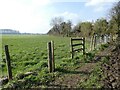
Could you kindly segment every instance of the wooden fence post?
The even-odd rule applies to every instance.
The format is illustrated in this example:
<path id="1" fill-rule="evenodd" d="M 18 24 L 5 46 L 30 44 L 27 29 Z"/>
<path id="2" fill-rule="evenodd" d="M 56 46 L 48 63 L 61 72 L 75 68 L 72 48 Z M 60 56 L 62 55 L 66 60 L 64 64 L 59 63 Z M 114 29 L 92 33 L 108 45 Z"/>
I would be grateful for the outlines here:
<path id="1" fill-rule="evenodd" d="M 72 44 L 73 46 L 72 39 L 71 37 L 70 42 L 71 50 L 71 54 L 72 60 L 74 56 L 73 48 Z"/>
<path id="2" fill-rule="evenodd" d="M 7 68 L 8 74 L 8 79 L 11 80 L 12 78 L 12 74 L 11 65 L 9 52 L 8 45 L 5 45 L 5 49 L 6 61 Z"/>
<path id="3" fill-rule="evenodd" d="M 51 46 L 51 42 L 49 42 L 47 43 L 48 49 L 48 69 L 51 74 L 52 71 L 52 55 Z"/>
<path id="4" fill-rule="evenodd" d="M 55 66 L 54 53 L 54 41 L 51 41 L 52 54 L 52 72 L 55 72 Z"/>
<path id="5" fill-rule="evenodd" d="M 93 46 L 92 50 L 96 49 L 95 48 L 95 34 L 93 37 Z"/>
<path id="6" fill-rule="evenodd" d="M 94 36 L 92 36 L 91 39 L 90 47 L 90 51 L 94 50 L 93 49 L 94 40 Z"/>
<path id="7" fill-rule="evenodd" d="M 96 47 L 96 33 L 94 36 L 94 50 Z"/>
<path id="8" fill-rule="evenodd" d="M 83 38 L 83 55 L 85 55 L 85 38 Z"/>

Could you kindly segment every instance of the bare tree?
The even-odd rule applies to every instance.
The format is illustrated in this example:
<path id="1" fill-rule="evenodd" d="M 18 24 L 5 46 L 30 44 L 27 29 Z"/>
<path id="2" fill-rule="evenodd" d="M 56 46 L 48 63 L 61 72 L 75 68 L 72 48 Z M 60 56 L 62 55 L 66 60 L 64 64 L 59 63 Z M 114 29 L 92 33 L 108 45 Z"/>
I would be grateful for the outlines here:
<path id="1" fill-rule="evenodd" d="M 72 21 L 68 20 L 67 23 L 66 27 L 67 33 L 67 37 L 71 36 L 70 35 L 70 34 L 72 27 L 71 28 L 72 24 Z"/>
<path id="2" fill-rule="evenodd" d="M 55 28 L 53 29 L 58 32 L 60 35 L 60 24 L 64 21 L 62 17 L 56 17 L 52 19 L 50 25 Z"/>

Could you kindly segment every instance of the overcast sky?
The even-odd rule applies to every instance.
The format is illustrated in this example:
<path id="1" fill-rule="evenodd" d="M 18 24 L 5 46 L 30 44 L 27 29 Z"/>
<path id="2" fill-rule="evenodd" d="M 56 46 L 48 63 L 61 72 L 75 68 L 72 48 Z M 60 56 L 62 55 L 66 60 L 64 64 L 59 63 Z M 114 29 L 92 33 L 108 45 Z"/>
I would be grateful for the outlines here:
<path id="1" fill-rule="evenodd" d="M 13 29 L 21 31 L 19 32 L 36 33 L 47 33 L 49 30 L 51 26 L 50 27 L 50 22 L 52 18 L 60 16 L 65 18 L 63 19 L 65 20 L 71 20 L 73 23 L 73 25 L 81 21 L 90 21 L 95 20 L 99 18 L 105 17 L 106 18 L 109 11 L 115 2 L 119 1 L 120 0 L 0 0 L 0 29 Z"/>

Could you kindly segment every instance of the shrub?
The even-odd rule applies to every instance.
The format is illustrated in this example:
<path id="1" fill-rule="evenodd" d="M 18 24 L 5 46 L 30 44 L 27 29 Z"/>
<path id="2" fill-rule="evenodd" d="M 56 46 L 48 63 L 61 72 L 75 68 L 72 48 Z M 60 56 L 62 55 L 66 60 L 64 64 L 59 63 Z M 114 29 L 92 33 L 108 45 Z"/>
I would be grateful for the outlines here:
<path id="1" fill-rule="evenodd" d="M 94 53 L 88 52 L 90 53 L 86 53 L 86 58 L 91 61 L 94 57 L 95 55 L 95 53 Z"/>
<path id="2" fill-rule="evenodd" d="M 102 44 L 100 48 L 98 49 L 103 50 L 109 46 L 109 44 Z"/>

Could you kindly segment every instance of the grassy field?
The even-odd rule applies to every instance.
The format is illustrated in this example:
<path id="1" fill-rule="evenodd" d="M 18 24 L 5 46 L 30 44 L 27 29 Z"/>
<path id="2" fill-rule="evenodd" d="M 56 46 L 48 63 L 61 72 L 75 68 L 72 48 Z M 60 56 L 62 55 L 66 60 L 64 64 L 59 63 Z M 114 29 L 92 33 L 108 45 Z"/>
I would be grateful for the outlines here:
<path id="1" fill-rule="evenodd" d="M 80 64 L 80 62 L 84 60 L 83 57 L 82 53 L 77 54 L 75 57 L 75 59 L 71 59 L 70 48 L 70 37 L 59 37 L 44 35 L 3 35 L 2 38 L 2 59 L 0 62 L 1 67 L 0 72 L 2 72 L 0 75 L 0 77 L 6 77 L 7 75 L 6 65 L 5 60 L 4 45 L 8 45 L 9 47 L 9 49 L 11 60 L 12 71 L 14 79 L 12 82 L 12 83 L 14 82 L 18 83 L 19 78 L 20 80 L 20 75 L 27 72 L 34 72 L 37 74 L 35 75 L 31 75 L 27 77 L 23 78 L 25 80 L 29 82 L 31 82 L 26 85 L 26 87 L 29 87 L 36 86 L 30 83 L 33 82 L 38 84 L 38 82 L 41 83 L 40 85 L 46 85 L 48 82 L 53 80 L 52 76 L 53 77 L 57 77 L 56 76 L 61 74 L 61 71 L 65 73 L 64 69 L 63 68 L 75 69 L 76 68 L 85 65 L 85 63 Z M 50 73 L 48 73 L 47 62 L 48 62 L 47 59 L 48 56 L 47 51 L 47 43 L 52 40 L 53 40 L 55 45 L 55 61 L 56 71 L 54 74 Z M 86 51 L 89 51 L 89 42 L 87 42 L 86 45 Z M 90 53 L 91 57 L 87 56 L 88 60 L 91 60 L 92 55 Z M 11 83 L 10 81 L 9 84 Z"/>
<path id="2" fill-rule="evenodd" d="M 3 61 L 5 61 L 4 46 L 4 45 L 8 45 L 9 46 L 9 50 L 11 58 L 13 72 L 13 76 L 14 75 L 20 72 L 29 71 L 28 69 L 32 68 L 40 63 L 44 62 L 44 63 L 46 62 L 47 64 L 47 42 L 51 41 L 52 39 L 55 43 L 55 57 L 56 63 L 58 63 L 62 60 L 60 59 L 69 58 L 70 58 L 70 53 L 69 38 L 59 37 L 39 35 L 22 35 L 16 36 L 18 35 L 11 35 L 13 36 L 9 35 L 10 36 L 6 35 L 8 36 L 3 36 L 2 39 L 2 50 L 3 48 L 2 53 Z M 5 72 L 4 71 L 6 71 L 5 64 L 6 63 L 2 62 L 2 66 L 3 66 L 2 70 L 3 72 L 2 75 L 5 75 Z"/>

